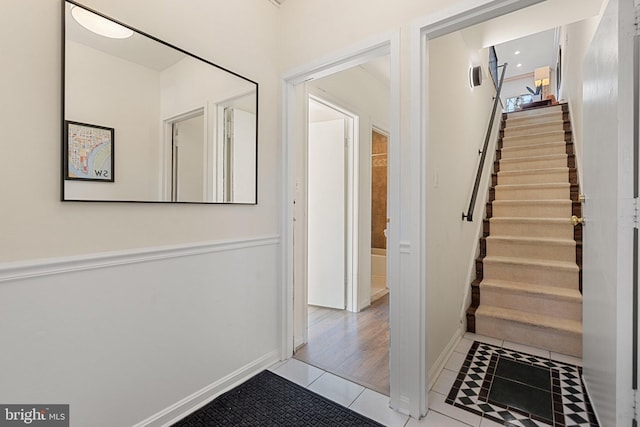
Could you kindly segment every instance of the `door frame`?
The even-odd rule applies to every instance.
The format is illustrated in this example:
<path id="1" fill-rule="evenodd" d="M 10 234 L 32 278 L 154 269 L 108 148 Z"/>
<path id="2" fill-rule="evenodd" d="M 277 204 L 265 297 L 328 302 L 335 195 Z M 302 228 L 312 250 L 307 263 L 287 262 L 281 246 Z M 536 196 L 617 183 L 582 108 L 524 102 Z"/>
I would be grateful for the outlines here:
<path id="1" fill-rule="evenodd" d="M 400 124 L 399 106 L 400 90 L 399 62 L 400 52 L 400 33 L 393 32 L 378 36 L 318 60 L 285 73 L 282 79 L 282 132 L 281 157 L 283 166 L 281 174 L 282 190 L 282 209 L 281 222 L 282 248 L 281 267 L 283 283 L 281 321 L 282 327 L 281 358 L 285 359 L 294 355 L 294 241 L 296 180 L 295 179 L 295 144 L 300 142 L 300 133 L 307 131 L 301 123 L 300 111 L 306 98 L 300 95 L 299 90 L 305 82 L 339 72 L 381 56 L 389 55 L 391 64 L 390 95 L 391 112 L 390 123 L 389 159 L 390 201 L 391 211 L 387 214 L 394 220 L 390 223 L 388 246 L 391 269 L 387 273 L 389 283 L 400 284 L 399 254 L 400 216 L 400 148 L 399 144 Z M 400 368 L 409 371 L 414 367 L 409 364 L 409 358 L 400 352 L 402 346 L 399 339 L 392 339 L 390 349 L 391 407 L 408 412 L 408 407 L 399 403 L 410 399 L 404 398 L 398 386 Z M 391 337 L 401 337 L 399 325 L 402 319 L 391 288 L 390 309 Z"/>
<path id="2" fill-rule="evenodd" d="M 210 107 L 206 102 L 204 105 L 170 116 L 162 120 L 163 138 L 162 137 L 161 179 L 162 184 L 161 191 L 162 200 L 173 201 L 174 195 L 174 178 L 175 172 L 173 138 L 173 125 L 182 121 L 202 115 L 204 120 L 203 138 L 203 153 L 205 153 L 203 160 L 204 175 L 203 190 L 203 197 L 207 196 L 209 187 L 207 177 L 211 167 L 207 160 L 210 156 L 206 155 L 211 149 L 213 139 L 210 134 L 212 129 Z"/>

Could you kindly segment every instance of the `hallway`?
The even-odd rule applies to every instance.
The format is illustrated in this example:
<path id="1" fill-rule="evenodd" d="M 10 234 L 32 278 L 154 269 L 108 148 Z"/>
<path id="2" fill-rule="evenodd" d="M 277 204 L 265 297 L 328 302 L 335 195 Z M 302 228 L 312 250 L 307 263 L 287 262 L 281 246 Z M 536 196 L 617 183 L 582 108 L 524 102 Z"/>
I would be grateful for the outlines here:
<path id="1" fill-rule="evenodd" d="M 295 351 L 294 358 L 332 373 L 388 396 L 389 392 L 389 295 L 387 294 L 359 313 L 312 306 L 308 306 L 308 344 Z"/>

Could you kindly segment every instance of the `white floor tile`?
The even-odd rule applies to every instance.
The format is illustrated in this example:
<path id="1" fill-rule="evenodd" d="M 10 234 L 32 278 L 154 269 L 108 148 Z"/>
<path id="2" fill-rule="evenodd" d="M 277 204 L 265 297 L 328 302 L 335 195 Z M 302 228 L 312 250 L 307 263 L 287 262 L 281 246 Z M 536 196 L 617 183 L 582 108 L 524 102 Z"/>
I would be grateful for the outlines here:
<path id="1" fill-rule="evenodd" d="M 480 425 L 480 427 L 502 427 L 503 425 L 504 424 L 500 424 L 488 419 L 484 418 L 482 418 Z"/>
<path id="2" fill-rule="evenodd" d="M 275 363 L 268 368 L 268 370 L 273 372 L 278 368 L 284 364 L 287 363 L 288 360 L 283 360 Z"/>
<path id="3" fill-rule="evenodd" d="M 432 390 L 439 393 L 447 396 L 452 387 L 458 374 L 457 372 L 451 371 L 447 369 L 443 369 L 440 374 L 435 384 L 433 385 Z"/>
<path id="4" fill-rule="evenodd" d="M 273 371 L 273 372 L 291 381 L 304 387 L 306 387 L 314 381 L 324 373 L 324 371 L 302 362 L 295 359 L 290 359 Z"/>
<path id="5" fill-rule="evenodd" d="M 466 353 L 462 354 L 464 353 L 453 352 L 449 358 L 445 366 L 445 369 L 452 370 L 450 371 L 458 372 L 462 366 L 466 358 Z"/>
<path id="6" fill-rule="evenodd" d="M 475 427 L 479 426 L 481 421 L 481 417 L 468 411 L 456 407 L 448 404 L 445 401 L 446 396 L 439 393 L 431 392 L 429 394 L 429 409 L 454 419 Z"/>
<path id="7" fill-rule="evenodd" d="M 349 407 L 360 394 L 364 391 L 364 387 L 346 380 L 337 376 L 327 372 L 314 381 L 308 388 L 313 391 L 337 403 L 346 407 Z"/>
<path id="8" fill-rule="evenodd" d="M 551 358 L 552 360 L 561 362 L 571 364 L 571 365 L 582 366 L 582 359 L 567 355 L 551 352 Z"/>
<path id="9" fill-rule="evenodd" d="M 477 341 L 481 342 L 498 346 L 502 346 L 503 342 L 503 340 L 497 338 L 480 335 L 468 332 L 463 337 L 472 341 Z"/>
<path id="10" fill-rule="evenodd" d="M 462 338 L 460 342 L 458 344 L 455 350 L 455 352 L 462 353 L 466 355 L 469 351 L 473 343 L 473 339 Z"/>
<path id="11" fill-rule="evenodd" d="M 404 427 L 409 417 L 393 410 L 389 406 L 389 397 L 366 388 L 363 393 L 357 398 L 349 408 L 354 411 L 359 413 L 389 427 Z"/>
<path id="12" fill-rule="evenodd" d="M 550 353 L 549 351 L 521 344 L 510 342 L 505 340 L 502 347 L 518 351 L 524 353 L 532 354 L 533 355 L 546 358 L 550 358 Z"/>
<path id="13" fill-rule="evenodd" d="M 406 427 L 416 427 L 420 426 L 437 427 L 468 427 L 468 425 L 459 421 L 453 419 L 434 411 L 429 411 L 426 417 L 425 417 L 420 420 L 413 419 L 412 417 L 406 425 Z"/>

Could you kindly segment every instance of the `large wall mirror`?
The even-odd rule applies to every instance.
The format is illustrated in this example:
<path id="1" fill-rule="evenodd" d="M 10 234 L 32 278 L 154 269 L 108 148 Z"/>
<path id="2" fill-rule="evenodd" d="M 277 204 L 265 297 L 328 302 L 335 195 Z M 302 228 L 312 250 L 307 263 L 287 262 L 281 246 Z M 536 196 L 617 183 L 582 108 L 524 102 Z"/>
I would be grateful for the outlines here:
<path id="1" fill-rule="evenodd" d="M 63 52 L 63 160 L 62 199 L 69 201 L 118 201 L 257 204 L 257 153 L 258 87 L 257 83 L 107 17 L 72 1 L 64 1 L 63 6 L 64 47 Z"/>

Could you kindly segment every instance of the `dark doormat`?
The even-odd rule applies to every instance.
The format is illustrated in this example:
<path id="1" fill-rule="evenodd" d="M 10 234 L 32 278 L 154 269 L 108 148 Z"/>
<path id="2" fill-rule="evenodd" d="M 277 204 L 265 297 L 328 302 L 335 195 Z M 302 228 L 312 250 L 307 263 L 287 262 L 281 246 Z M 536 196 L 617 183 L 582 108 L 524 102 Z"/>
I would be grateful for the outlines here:
<path id="1" fill-rule="evenodd" d="M 355 426 L 370 427 L 381 427 L 382 425 L 283 378 L 269 371 L 264 371 L 242 384 L 218 397 L 208 404 L 173 425 L 175 427 L 213 426 L 282 427 L 288 426 L 295 427 L 313 426 L 318 427 Z"/>

